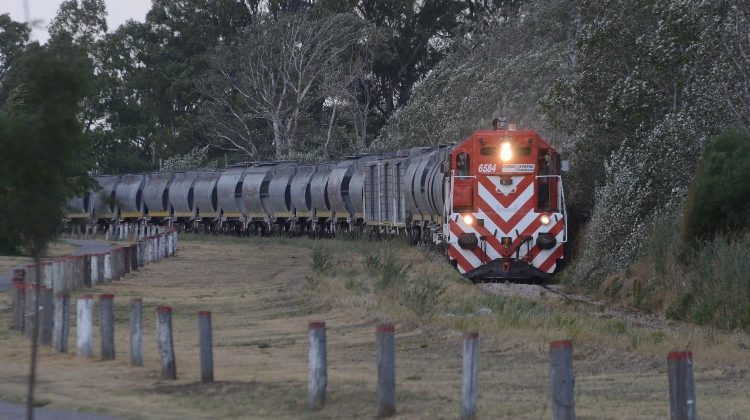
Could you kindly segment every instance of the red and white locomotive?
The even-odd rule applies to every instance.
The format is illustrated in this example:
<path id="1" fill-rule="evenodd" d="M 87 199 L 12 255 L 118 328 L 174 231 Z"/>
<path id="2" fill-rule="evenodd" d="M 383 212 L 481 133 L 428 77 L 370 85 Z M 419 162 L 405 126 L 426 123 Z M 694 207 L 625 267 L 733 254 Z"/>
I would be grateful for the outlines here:
<path id="1" fill-rule="evenodd" d="M 373 239 L 407 235 L 413 242 L 434 243 L 447 247 L 448 258 L 462 274 L 473 280 L 530 280 L 549 277 L 563 255 L 563 244 L 567 241 L 566 216 L 561 177 L 561 162 L 558 153 L 535 132 L 498 125 L 496 130 L 476 132 L 461 144 L 418 147 L 380 155 L 353 156 L 337 163 L 301 164 L 294 162 L 256 162 L 216 171 L 197 170 L 178 173 L 152 173 L 96 177 L 102 187 L 70 202 L 71 229 L 116 229 L 120 232 L 143 232 L 142 225 L 164 224 L 188 230 L 267 235 L 282 234 L 293 236 L 306 234 L 316 238 L 344 234 L 357 235 L 365 230 Z"/>
<path id="2" fill-rule="evenodd" d="M 563 255 L 563 245 L 567 240 L 566 210 L 561 179 L 561 162 L 559 154 L 533 130 L 516 130 L 512 125 L 507 129 L 477 132 L 451 150 L 449 172 L 446 177 L 446 204 L 443 231 L 447 242 L 449 259 L 463 275 L 472 280 L 525 280 L 550 277 Z"/>

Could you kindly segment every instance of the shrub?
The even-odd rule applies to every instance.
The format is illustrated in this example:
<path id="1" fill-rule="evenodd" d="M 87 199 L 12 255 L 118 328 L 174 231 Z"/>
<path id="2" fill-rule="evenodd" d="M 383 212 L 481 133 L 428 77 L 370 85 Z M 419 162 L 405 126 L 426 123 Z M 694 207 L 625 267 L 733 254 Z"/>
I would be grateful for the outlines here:
<path id="1" fill-rule="evenodd" d="M 312 256 L 312 266 L 313 270 L 317 272 L 322 274 L 326 274 L 330 272 L 335 265 L 335 259 L 331 252 L 327 248 L 317 247 L 313 249 Z"/>
<path id="2" fill-rule="evenodd" d="M 397 257 L 391 252 L 386 252 L 382 258 L 379 266 L 380 274 L 380 280 L 376 285 L 378 290 L 382 290 L 390 287 L 394 281 L 400 279 L 405 281 L 408 277 L 408 273 L 411 268 L 411 264 L 399 261 Z"/>
<path id="3" fill-rule="evenodd" d="M 746 182 L 750 175 L 750 134 L 745 128 L 728 128 L 713 139 L 706 148 L 688 195 L 684 217 L 685 237 L 687 241 L 712 239 L 717 233 L 734 233 L 746 230 L 750 226 L 750 222 L 747 216 L 750 211 L 750 201 L 746 199 L 750 194 L 750 183 Z"/>
<path id="4" fill-rule="evenodd" d="M 401 303 L 406 307 L 414 312 L 418 317 L 423 317 L 432 313 L 435 308 L 439 303 L 441 298 L 447 289 L 444 278 L 424 274 L 410 281 L 401 295 Z"/>

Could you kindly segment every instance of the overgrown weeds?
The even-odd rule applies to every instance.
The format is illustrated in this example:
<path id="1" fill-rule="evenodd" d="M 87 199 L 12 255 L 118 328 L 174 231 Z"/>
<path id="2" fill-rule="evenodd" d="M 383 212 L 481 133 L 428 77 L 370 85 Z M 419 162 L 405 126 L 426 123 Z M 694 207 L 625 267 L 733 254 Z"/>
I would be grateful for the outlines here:
<path id="1" fill-rule="evenodd" d="M 432 314 L 435 309 L 439 304 L 441 299 L 447 290 L 446 280 L 441 277 L 431 276 L 424 273 L 419 276 L 410 280 L 401 295 L 401 301 L 403 305 L 413 311 L 420 318 Z"/>
<path id="2" fill-rule="evenodd" d="M 335 258 L 332 254 L 327 248 L 321 247 L 315 247 L 312 252 L 312 267 L 315 272 L 323 274 L 328 274 L 335 266 Z"/>
<path id="3" fill-rule="evenodd" d="M 650 311 L 661 311 L 670 319 L 712 326 L 727 330 L 741 329 L 750 330 L 750 244 L 750 234 L 735 236 L 719 235 L 712 240 L 693 244 L 681 243 L 681 228 L 678 222 L 665 221 L 654 226 L 641 259 L 612 281 L 604 283 L 601 294 L 608 299 Z"/>

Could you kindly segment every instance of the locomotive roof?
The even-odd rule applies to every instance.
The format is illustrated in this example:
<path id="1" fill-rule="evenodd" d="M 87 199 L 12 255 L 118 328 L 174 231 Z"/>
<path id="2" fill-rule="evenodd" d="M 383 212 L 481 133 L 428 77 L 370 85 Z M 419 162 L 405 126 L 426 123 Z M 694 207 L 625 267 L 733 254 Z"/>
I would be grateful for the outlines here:
<path id="1" fill-rule="evenodd" d="M 476 131 L 468 138 L 465 140 L 472 140 L 475 136 L 476 138 L 483 137 L 491 138 L 504 137 L 535 137 L 539 139 L 541 148 L 553 148 L 550 144 L 545 141 L 536 131 L 532 130 L 479 130 L 481 131 Z"/>

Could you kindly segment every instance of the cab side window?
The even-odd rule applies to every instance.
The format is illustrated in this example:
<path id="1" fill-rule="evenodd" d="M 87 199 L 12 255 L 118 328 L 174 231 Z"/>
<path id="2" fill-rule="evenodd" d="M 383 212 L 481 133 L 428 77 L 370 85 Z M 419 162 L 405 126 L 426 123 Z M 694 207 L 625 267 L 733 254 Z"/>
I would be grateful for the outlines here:
<path id="1" fill-rule="evenodd" d="M 457 176 L 469 176 L 470 172 L 469 170 L 470 166 L 470 162 L 469 155 L 464 152 L 462 152 L 457 155 L 456 160 Z"/>

